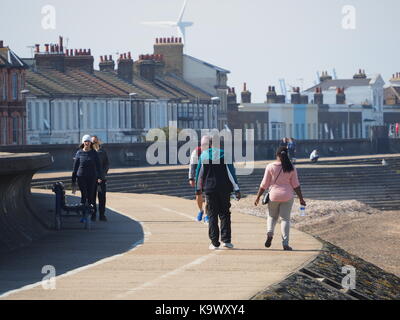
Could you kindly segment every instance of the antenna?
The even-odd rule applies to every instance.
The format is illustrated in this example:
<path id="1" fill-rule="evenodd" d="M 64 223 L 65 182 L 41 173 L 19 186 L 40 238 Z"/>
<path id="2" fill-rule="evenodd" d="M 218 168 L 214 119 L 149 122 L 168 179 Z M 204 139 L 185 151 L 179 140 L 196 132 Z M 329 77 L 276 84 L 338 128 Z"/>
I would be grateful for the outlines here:
<path id="1" fill-rule="evenodd" d="M 31 58 L 35 57 L 34 56 L 33 51 L 33 49 L 36 47 L 32 45 L 31 46 L 27 46 L 27 48 L 29 48 L 31 52 Z"/>

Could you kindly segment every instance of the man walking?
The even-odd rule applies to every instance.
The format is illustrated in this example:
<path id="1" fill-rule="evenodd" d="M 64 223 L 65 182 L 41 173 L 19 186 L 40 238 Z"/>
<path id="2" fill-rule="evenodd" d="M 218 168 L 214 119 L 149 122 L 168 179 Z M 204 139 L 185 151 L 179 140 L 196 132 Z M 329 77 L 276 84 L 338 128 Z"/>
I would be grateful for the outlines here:
<path id="1" fill-rule="evenodd" d="M 98 199 L 99 203 L 99 220 L 106 222 L 107 220 L 105 215 L 106 207 L 106 176 L 108 172 L 109 168 L 109 161 L 107 153 L 102 146 L 101 142 L 97 136 L 93 136 L 92 139 L 93 147 L 97 152 L 100 162 L 100 168 L 102 172 L 102 176 L 103 178 L 101 184 L 96 184 L 95 199 L 97 194 Z M 96 216 L 97 206 L 95 206 L 95 211 L 94 216 Z"/>
<path id="2" fill-rule="evenodd" d="M 234 247 L 231 241 L 231 229 L 230 194 L 234 191 L 238 200 L 241 195 L 233 164 L 225 163 L 224 150 L 212 147 L 212 139 L 209 135 L 202 138 L 201 146 L 208 145 L 208 149 L 202 152 L 196 172 L 196 195 L 200 195 L 203 191 L 206 195 L 208 209 L 207 212 L 209 219 L 209 237 L 211 241 L 210 250 L 215 250 L 219 248 L 221 244 L 219 240 L 221 236 L 224 248 L 232 249 Z M 220 219 L 221 231 L 219 227 L 218 218 Z"/>

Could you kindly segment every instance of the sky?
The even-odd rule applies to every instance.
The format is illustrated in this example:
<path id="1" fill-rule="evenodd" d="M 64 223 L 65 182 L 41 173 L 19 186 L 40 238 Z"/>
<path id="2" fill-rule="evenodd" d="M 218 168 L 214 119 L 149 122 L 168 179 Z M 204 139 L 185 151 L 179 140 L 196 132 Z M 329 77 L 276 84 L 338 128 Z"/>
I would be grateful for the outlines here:
<path id="1" fill-rule="evenodd" d="M 398 52 L 400 47 L 396 32 L 400 27 L 400 1 L 396 0 L 189 0 L 183 20 L 195 23 L 186 32 L 185 53 L 223 68 L 229 70 L 228 85 L 240 92 L 245 81 L 252 94 L 252 102 L 264 102 L 268 86 L 275 85 L 280 94 L 279 79 L 285 79 L 287 87 L 298 86 L 304 89 L 313 86 L 317 78 L 317 72 L 336 70 L 338 78 L 351 78 L 361 67 L 369 75 L 380 73 L 387 84 L 392 74 L 400 71 Z M 59 34 L 68 39 L 68 48 L 90 48 L 96 59 L 94 68 L 98 68 L 99 56 L 131 51 L 135 60 L 141 54 L 152 53 L 156 37 L 178 36 L 175 29 L 142 25 L 142 21 L 177 20 L 184 0 L 16 0 L 10 1 L 0 0 L 0 39 L 21 57 L 31 57 L 31 46 L 35 44 L 57 43 Z M 55 8 L 55 29 L 44 29 L 42 23 L 46 16 L 42 10 L 47 4 Z M 342 11 L 345 6 L 352 6 L 352 13 Z M 352 29 L 344 28 L 343 22 Z"/>

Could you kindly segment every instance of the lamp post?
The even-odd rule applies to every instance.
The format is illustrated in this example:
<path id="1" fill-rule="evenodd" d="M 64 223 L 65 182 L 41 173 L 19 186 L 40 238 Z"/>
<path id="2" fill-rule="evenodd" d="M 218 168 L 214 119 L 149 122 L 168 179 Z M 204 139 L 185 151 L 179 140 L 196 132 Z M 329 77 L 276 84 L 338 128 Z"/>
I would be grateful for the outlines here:
<path id="1" fill-rule="evenodd" d="M 134 112 L 132 102 L 132 98 L 138 95 L 137 93 L 134 92 L 130 93 L 129 92 L 130 101 L 131 117 L 132 120 L 132 114 L 134 114 Z M 131 120 L 131 127 L 132 127 L 135 125 L 133 124 Z M 132 142 L 132 134 L 131 136 L 131 144 Z M 135 118 L 136 120 L 136 115 Z M 134 126 L 136 127 L 136 125 Z M 132 129 L 134 128 L 132 128 L 130 128 Z"/>
<path id="2" fill-rule="evenodd" d="M 218 101 L 219 103 L 221 99 L 218 97 L 212 97 L 211 99 L 212 105 L 213 108 L 214 106 L 214 102 L 218 103 Z M 218 108 L 217 110 L 217 123 L 218 121 Z M 217 125 L 219 128 L 218 122 Z"/>
<path id="3" fill-rule="evenodd" d="M 26 133 L 26 119 L 23 124 L 24 125 L 20 124 L 22 125 L 20 126 L 22 130 L 22 139 L 23 143 L 26 143 L 26 139 L 24 139 L 24 130 Z M 26 99 L 25 95 L 28 95 L 30 92 L 30 90 L 25 89 L 20 91 L 23 100 Z M 27 110 L 27 104 L 25 101 L 25 110 Z M 27 116 L 24 117 L 27 118 Z"/>
<path id="4" fill-rule="evenodd" d="M 349 104 L 348 107 L 348 116 L 347 131 L 347 138 L 350 139 L 350 107 L 351 107 L 355 104 Z"/>

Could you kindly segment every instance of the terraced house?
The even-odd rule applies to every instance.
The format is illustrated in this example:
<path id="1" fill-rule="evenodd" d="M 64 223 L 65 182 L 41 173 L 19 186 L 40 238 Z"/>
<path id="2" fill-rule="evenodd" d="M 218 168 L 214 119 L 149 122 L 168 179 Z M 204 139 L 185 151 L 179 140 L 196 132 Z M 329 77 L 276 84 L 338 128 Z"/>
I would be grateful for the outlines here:
<path id="1" fill-rule="evenodd" d="M 131 53 L 121 54 L 115 62 L 112 55 L 101 56 L 98 70 L 94 70 L 94 59 L 90 49 L 64 49 L 62 36 L 57 44 L 45 44 L 44 49 L 37 45 L 34 58 L 24 60 L 30 67 L 26 76 L 27 88 L 30 92 L 27 96 L 27 136 L 28 144 L 62 144 L 79 143 L 81 135 L 88 133 L 99 136 L 104 142 L 111 143 L 138 142 L 143 141 L 146 134 L 150 129 L 167 127 L 172 120 L 178 128 L 207 129 L 219 128 L 225 124 L 221 120 L 226 114 L 226 91 L 227 71 L 183 54 L 183 44 L 179 38 L 157 39 L 154 45 L 154 52 L 150 54 L 140 54 L 137 60 L 133 60 Z M 208 77 L 202 77 L 202 73 L 191 74 L 191 70 L 205 67 L 209 71 Z M 204 86 L 205 81 L 211 89 Z"/>
<path id="2" fill-rule="evenodd" d="M 26 114 L 25 109 L 25 105 L 23 92 L 25 83 L 25 76 L 27 65 L 9 48 L 4 46 L 4 42 L 0 40 L 0 145 L 23 144 L 26 142 L 25 121 Z"/>

